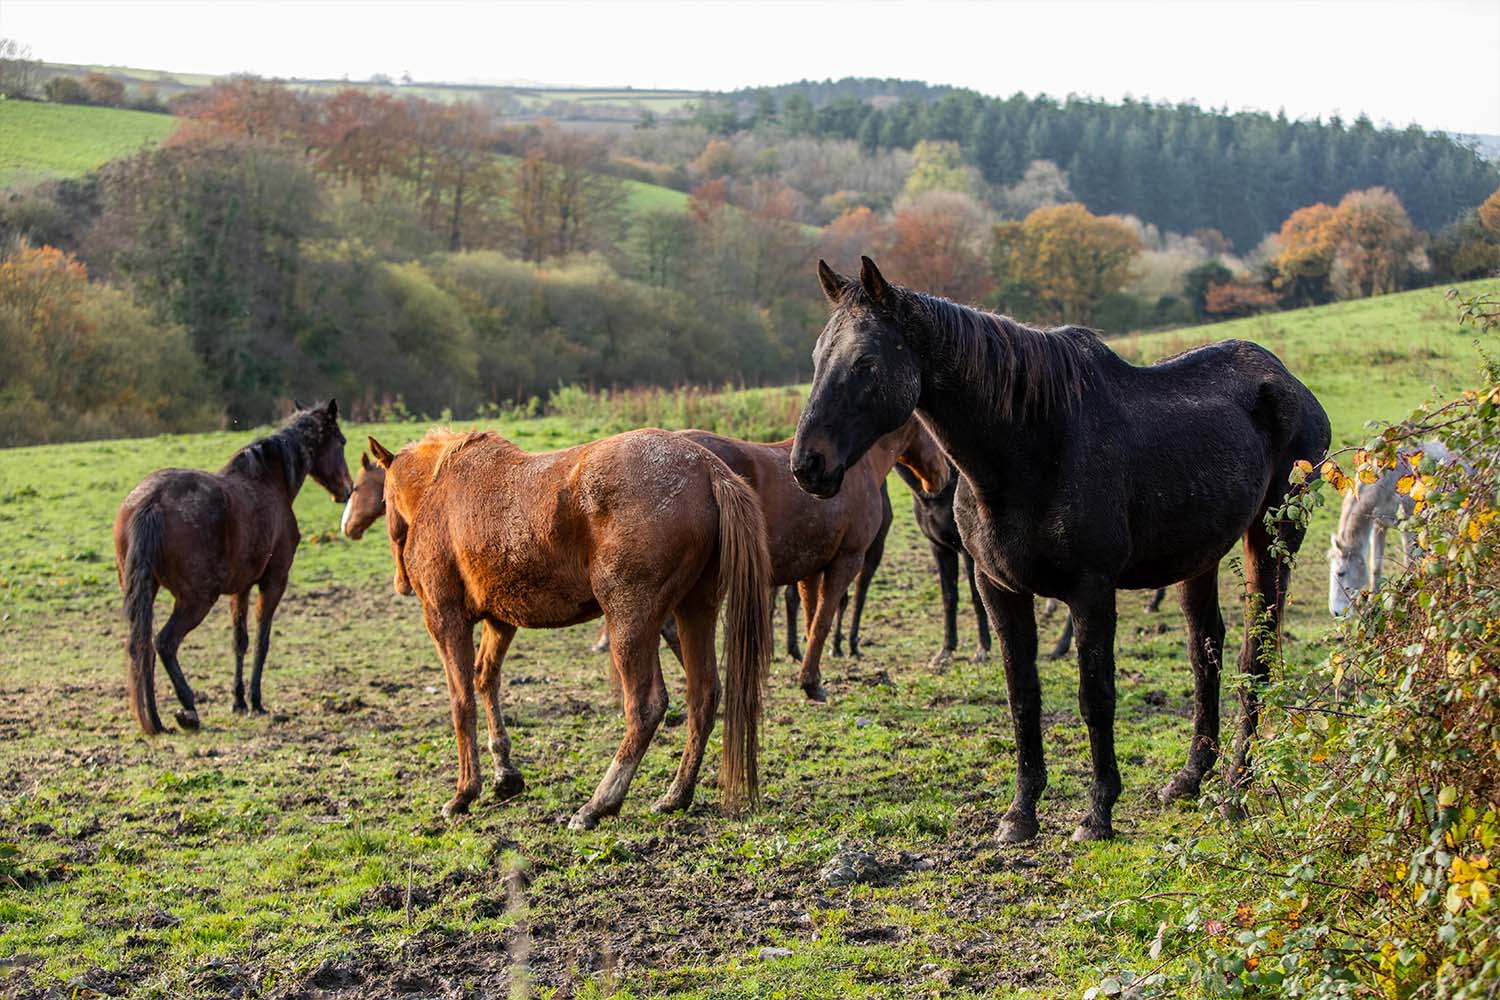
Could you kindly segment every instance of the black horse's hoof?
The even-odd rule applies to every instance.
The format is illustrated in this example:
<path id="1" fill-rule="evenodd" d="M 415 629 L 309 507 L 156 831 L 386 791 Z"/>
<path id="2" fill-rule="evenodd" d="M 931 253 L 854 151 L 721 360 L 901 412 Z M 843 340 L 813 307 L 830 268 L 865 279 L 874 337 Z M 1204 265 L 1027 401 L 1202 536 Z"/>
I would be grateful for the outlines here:
<path id="1" fill-rule="evenodd" d="M 268 710 L 263 706 L 259 704 L 251 705 L 251 708 L 249 714 L 256 716 L 263 716 L 268 714 Z"/>
<path id="2" fill-rule="evenodd" d="M 978 664 L 987 662 L 990 657 L 990 649 L 987 647 L 978 647 L 970 658 L 970 662 Z"/>
<path id="3" fill-rule="evenodd" d="M 1103 824 L 1093 820 L 1085 820 L 1076 827 L 1071 839 L 1075 843 L 1082 843 L 1112 839 L 1114 835 L 1111 825 Z"/>
<path id="4" fill-rule="evenodd" d="M 929 668 L 940 671 L 945 670 L 951 665 L 953 655 L 953 651 L 948 649 L 940 649 L 929 659 Z"/>
<path id="5" fill-rule="evenodd" d="M 198 715 L 196 711 L 179 710 L 175 713 L 175 717 L 178 724 L 183 730 L 195 731 L 200 728 L 200 723 Z"/>
<path id="6" fill-rule="evenodd" d="M 1201 777 L 1184 771 L 1175 776 L 1158 792 L 1158 799 L 1164 805 L 1168 805 L 1174 802 L 1184 800 L 1192 801 L 1197 799 L 1200 793 Z"/>
<path id="7" fill-rule="evenodd" d="M 808 701 L 820 704 L 827 703 L 827 692 L 824 686 L 818 682 L 811 682 L 802 684 L 802 688 Z"/>
<path id="8" fill-rule="evenodd" d="M 1027 842 L 1035 838 L 1039 832 L 1039 826 L 1035 817 L 1015 816 L 1006 815 L 1001 821 L 997 831 L 997 839 L 1000 844 L 1017 844 Z"/>
<path id="9" fill-rule="evenodd" d="M 521 794 L 525 788 L 524 778 L 519 770 L 514 768 L 510 768 L 497 773 L 493 794 L 497 800 L 506 800 Z"/>
<path id="10" fill-rule="evenodd" d="M 249 715 L 249 707 L 243 702 L 236 702 L 231 709 L 232 713 L 240 715 Z"/>

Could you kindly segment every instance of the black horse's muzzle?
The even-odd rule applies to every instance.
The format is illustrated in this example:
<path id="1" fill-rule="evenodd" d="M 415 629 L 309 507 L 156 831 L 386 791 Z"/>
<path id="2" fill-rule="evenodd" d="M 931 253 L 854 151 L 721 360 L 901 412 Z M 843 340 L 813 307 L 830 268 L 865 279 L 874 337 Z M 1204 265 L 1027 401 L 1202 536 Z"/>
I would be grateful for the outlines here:
<path id="1" fill-rule="evenodd" d="M 792 472 L 800 488 L 811 495 L 823 499 L 827 499 L 837 495 L 841 487 L 845 470 L 842 464 L 830 467 L 819 452 L 809 450 L 800 455 L 794 452 L 792 458 Z"/>

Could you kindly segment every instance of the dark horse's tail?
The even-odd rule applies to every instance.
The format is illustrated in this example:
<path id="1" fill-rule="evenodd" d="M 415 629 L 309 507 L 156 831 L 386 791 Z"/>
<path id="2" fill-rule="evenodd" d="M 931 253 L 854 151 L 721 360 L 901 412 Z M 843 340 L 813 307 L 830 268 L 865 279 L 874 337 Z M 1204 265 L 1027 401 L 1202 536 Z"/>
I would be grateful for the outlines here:
<path id="1" fill-rule="evenodd" d="M 157 590 L 155 571 L 164 543 L 164 517 L 159 505 L 149 501 L 133 512 L 123 529 L 124 560 L 121 569 L 121 585 L 124 592 L 124 611 L 130 627 L 127 643 L 128 661 L 126 688 L 130 707 L 143 732 L 151 736 L 164 730 L 156 709 L 154 681 L 156 652 L 153 642 L 153 605 Z"/>
<path id="2" fill-rule="evenodd" d="M 724 609 L 725 657 L 724 732 L 719 784 L 725 808 L 732 813 L 759 800 L 758 748 L 765 689 L 772 649 L 771 568 L 764 515 L 758 498 L 745 482 L 716 461 L 710 478 L 719 512 L 719 587 Z"/>

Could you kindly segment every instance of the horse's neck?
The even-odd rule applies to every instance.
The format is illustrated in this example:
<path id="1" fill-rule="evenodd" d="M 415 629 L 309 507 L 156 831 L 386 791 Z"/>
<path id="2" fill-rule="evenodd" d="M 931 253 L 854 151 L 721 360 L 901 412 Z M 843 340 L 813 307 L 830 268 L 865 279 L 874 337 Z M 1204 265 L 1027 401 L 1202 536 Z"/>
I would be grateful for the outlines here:
<path id="1" fill-rule="evenodd" d="M 1349 495 L 1343 504 L 1337 533 L 1338 547 L 1355 558 L 1365 559 L 1377 524 L 1376 510 L 1379 502 L 1373 491 L 1369 491 L 1366 496 Z"/>
<path id="2" fill-rule="evenodd" d="M 911 431 L 908 427 L 882 436 L 872 445 L 867 453 L 871 469 L 877 482 L 883 481 L 895 465 L 900 454 L 910 440 Z"/>
<path id="3" fill-rule="evenodd" d="M 262 453 L 255 465 L 259 466 L 253 471 L 229 469 L 222 473 L 228 478 L 238 478 L 284 498 L 288 505 L 294 501 L 306 479 L 307 472 L 294 469 L 288 470 L 285 466 L 285 452 L 278 447 Z M 271 438 L 279 438 L 282 431 Z M 266 460 L 269 453 L 271 460 Z"/>

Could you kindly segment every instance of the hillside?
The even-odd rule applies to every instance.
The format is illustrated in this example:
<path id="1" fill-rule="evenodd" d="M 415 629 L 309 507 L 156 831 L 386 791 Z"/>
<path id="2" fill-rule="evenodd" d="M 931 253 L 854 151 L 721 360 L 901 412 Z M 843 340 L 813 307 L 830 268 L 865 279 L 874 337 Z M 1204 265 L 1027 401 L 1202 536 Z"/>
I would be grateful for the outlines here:
<path id="1" fill-rule="evenodd" d="M 162 142 L 174 130 L 177 120 L 170 116 L 130 110 L 10 100 L 0 102 L 0 188 L 22 186 L 50 178 L 82 175 L 108 161 Z"/>

